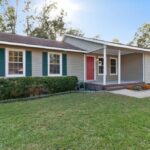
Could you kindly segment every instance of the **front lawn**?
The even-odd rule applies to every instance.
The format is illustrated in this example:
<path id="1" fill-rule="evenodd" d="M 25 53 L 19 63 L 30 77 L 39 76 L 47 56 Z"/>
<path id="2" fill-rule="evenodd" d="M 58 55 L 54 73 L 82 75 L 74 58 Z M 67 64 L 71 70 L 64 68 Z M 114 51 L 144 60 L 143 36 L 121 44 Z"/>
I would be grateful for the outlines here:
<path id="1" fill-rule="evenodd" d="M 7 104 L 0 104 L 0 150 L 97 150 L 101 149 L 112 150 L 119 150 L 123 149 L 134 150 L 150 149 L 150 99 L 138 99 L 122 96 L 115 95 L 106 93 L 90 93 L 88 94 L 81 93 L 77 94 L 73 94 L 58 96 L 51 97 L 34 101 L 20 102 L 11 103 Z"/>

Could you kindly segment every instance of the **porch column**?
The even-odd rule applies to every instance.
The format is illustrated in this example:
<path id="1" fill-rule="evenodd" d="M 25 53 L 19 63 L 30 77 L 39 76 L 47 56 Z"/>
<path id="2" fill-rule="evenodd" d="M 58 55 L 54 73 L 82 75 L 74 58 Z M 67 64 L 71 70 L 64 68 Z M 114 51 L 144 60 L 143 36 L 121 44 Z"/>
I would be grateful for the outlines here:
<path id="1" fill-rule="evenodd" d="M 84 53 L 84 83 L 86 80 L 86 55 Z"/>
<path id="2" fill-rule="evenodd" d="M 103 85 L 106 85 L 106 80 L 107 66 L 107 55 L 106 51 L 107 47 L 108 46 L 104 45 L 103 54 L 104 65 L 103 78 Z"/>
<path id="3" fill-rule="evenodd" d="M 118 84 L 121 84 L 121 51 L 119 49 L 118 54 Z"/>
<path id="4" fill-rule="evenodd" d="M 143 82 L 145 82 L 145 55 L 143 51 Z"/>

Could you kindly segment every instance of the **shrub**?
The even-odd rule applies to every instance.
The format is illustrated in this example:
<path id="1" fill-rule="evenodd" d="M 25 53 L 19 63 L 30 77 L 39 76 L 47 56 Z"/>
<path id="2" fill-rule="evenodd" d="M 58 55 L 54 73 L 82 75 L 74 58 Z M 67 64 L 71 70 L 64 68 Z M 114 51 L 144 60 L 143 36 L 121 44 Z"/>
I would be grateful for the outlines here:
<path id="1" fill-rule="evenodd" d="M 129 85 L 128 84 L 127 89 L 132 90 L 134 90 L 139 91 L 144 90 L 144 86 L 142 85 Z"/>
<path id="2" fill-rule="evenodd" d="M 22 98 L 27 97 L 40 95 L 45 94 L 50 94 L 62 92 L 68 91 L 75 90 L 77 83 L 77 77 L 73 76 L 69 76 L 71 77 L 32 77 L 14 78 L 10 78 L 6 79 L 2 78 L 0 80 L 0 100 L 10 99 L 17 98 Z"/>
<path id="3" fill-rule="evenodd" d="M 142 86 L 138 85 L 135 85 L 133 88 L 133 90 L 139 91 L 143 90 Z"/>

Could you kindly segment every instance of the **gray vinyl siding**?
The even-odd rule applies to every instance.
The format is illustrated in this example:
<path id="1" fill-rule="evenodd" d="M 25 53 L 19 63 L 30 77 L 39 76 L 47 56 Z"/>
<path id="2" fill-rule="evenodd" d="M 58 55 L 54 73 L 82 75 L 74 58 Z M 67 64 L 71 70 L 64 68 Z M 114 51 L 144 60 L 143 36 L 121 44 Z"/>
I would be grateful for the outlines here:
<path id="1" fill-rule="evenodd" d="M 80 81 L 83 81 L 84 79 L 84 54 L 78 53 L 69 53 L 68 51 L 67 56 L 67 75 L 70 76 L 77 76 Z"/>
<path id="2" fill-rule="evenodd" d="M 150 83 L 150 53 L 145 53 L 144 56 L 144 78 L 146 83 Z"/>
<path id="3" fill-rule="evenodd" d="M 134 53 L 134 54 L 123 55 L 121 59 L 121 79 L 124 81 L 142 81 L 143 79 L 143 54 L 141 53 L 142 54 L 138 53 Z"/>
<path id="4" fill-rule="evenodd" d="M 84 55 L 80 53 L 67 52 L 67 76 L 77 76 L 79 80 L 83 81 L 84 79 Z M 33 62 L 32 60 L 32 66 L 33 68 L 32 67 L 33 73 L 32 71 L 33 76 L 42 76 L 42 51 L 40 50 L 32 50 L 33 60 L 32 58 Z M 62 53 L 61 51 L 60 53 Z"/>
<path id="5" fill-rule="evenodd" d="M 99 44 L 92 42 L 87 41 L 74 38 L 70 37 L 65 37 L 64 42 L 68 43 L 69 44 L 73 45 L 82 49 L 89 51 L 101 49 L 103 48 L 103 45 L 101 44 Z"/>

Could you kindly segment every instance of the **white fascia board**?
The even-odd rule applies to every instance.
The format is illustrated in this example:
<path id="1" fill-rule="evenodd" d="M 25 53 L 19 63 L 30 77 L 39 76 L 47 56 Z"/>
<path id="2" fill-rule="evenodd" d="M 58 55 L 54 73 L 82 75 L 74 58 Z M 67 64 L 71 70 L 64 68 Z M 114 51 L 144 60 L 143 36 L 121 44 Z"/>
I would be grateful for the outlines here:
<path id="1" fill-rule="evenodd" d="M 120 48 L 126 48 L 127 49 L 141 51 L 150 52 L 150 49 L 146 49 L 142 48 L 129 46 L 125 45 L 121 45 L 110 43 L 106 43 L 107 46 L 112 46 Z"/>
<path id="2" fill-rule="evenodd" d="M 82 37 L 79 37 L 71 35 L 65 34 L 63 38 L 63 42 L 65 38 L 66 37 L 70 37 L 82 40 L 91 42 L 96 43 L 102 44 L 105 45 L 114 47 L 123 48 L 134 50 L 148 52 L 150 52 L 150 49 L 147 49 L 136 47 L 125 45 L 118 44 L 112 43 L 105 41 L 100 41 L 96 40 L 98 41 L 90 39 Z"/>
<path id="3" fill-rule="evenodd" d="M 20 46 L 34 48 L 39 48 L 52 50 L 56 50 L 60 51 L 58 50 L 71 52 L 84 53 L 88 53 L 86 51 L 78 50 L 67 49 L 54 47 L 42 46 L 36 45 L 26 44 L 18 43 L 10 42 L 0 41 L 0 44 L 9 45 L 16 46 Z"/>

